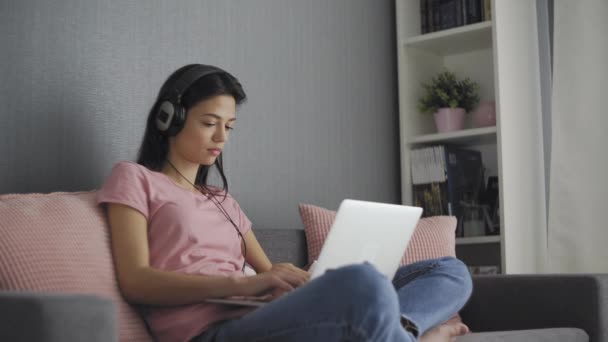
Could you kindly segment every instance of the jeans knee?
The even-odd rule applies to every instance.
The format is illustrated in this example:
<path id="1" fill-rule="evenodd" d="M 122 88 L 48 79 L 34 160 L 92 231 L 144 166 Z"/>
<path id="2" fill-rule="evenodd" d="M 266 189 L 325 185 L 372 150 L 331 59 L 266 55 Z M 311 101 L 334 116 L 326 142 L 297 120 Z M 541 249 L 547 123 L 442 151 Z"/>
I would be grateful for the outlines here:
<path id="1" fill-rule="evenodd" d="M 438 260 L 440 267 L 446 270 L 446 273 L 450 275 L 450 277 L 455 284 L 464 295 L 468 298 L 472 292 L 473 287 L 472 278 L 469 271 L 467 266 L 460 260 L 454 257 L 443 257 Z"/>
<path id="2" fill-rule="evenodd" d="M 334 284 L 339 284 L 335 290 L 339 296 L 346 296 L 350 297 L 351 305 L 360 306 L 367 310 L 390 311 L 392 305 L 398 311 L 398 298 L 395 290 L 388 278 L 377 270 L 374 266 L 368 263 L 359 264 L 346 266 L 329 272 L 328 275 L 332 273 L 335 280 Z"/>
<path id="3" fill-rule="evenodd" d="M 369 263 L 350 265 L 327 271 L 322 277 L 325 288 L 325 303 L 332 311 L 333 318 L 344 324 L 358 334 L 361 340 L 378 341 L 392 340 L 385 337 L 388 333 L 394 331 L 395 326 L 401 328 L 399 321 L 399 299 L 396 291 L 390 280 Z"/>

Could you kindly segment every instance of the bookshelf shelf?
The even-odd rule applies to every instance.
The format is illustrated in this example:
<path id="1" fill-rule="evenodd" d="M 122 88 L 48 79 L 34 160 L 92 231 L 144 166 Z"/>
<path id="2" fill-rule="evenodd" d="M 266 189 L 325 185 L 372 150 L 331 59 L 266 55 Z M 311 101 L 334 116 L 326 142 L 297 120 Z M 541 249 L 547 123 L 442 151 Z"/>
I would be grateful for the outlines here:
<path id="1" fill-rule="evenodd" d="M 468 129 L 445 133 L 426 134 L 412 137 L 408 142 L 410 146 L 419 144 L 438 143 L 447 143 L 470 144 L 481 144 L 490 142 L 495 143 L 496 141 L 497 129 L 494 125 L 493 127 L 488 127 Z"/>
<path id="2" fill-rule="evenodd" d="M 430 52 L 437 55 L 444 56 L 467 52 L 477 50 L 492 48 L 492 21 L 482 22 L 431 33 L 420 35 L 406 39 L 403 43 L 407 48 L 414 48 Z"/>
<path id="3" fill-rule="evenodd" d="M 456 244 L 459 245 L 484 244 L 493 243 L 500 243 L 501 241 L 501 237 L 499 236 L 479 236 L 477 237 L 470 237 L 456 238 Z"/>

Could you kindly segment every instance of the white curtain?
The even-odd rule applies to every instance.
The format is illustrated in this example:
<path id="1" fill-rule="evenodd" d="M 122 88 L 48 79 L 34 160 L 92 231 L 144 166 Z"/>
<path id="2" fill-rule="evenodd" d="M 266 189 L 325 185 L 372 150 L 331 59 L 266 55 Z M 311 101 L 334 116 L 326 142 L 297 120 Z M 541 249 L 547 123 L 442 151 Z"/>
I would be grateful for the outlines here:
<path id="1" fill-rule="evenodd" d="M 548 271 L 560 273 L 608 273 L 608 0 L 554 0 L 554 19 L 553 80 L 551 102 L 551 138 L 549 178 L 548 235 Z"/>

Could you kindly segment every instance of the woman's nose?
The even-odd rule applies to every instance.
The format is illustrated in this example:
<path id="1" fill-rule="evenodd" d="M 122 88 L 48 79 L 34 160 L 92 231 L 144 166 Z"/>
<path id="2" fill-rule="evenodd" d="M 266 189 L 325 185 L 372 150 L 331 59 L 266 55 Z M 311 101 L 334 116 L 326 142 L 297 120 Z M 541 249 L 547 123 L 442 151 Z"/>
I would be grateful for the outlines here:
<path id="1" fill-rule="evenodd" d="M 214 140 L 218 142 L 222 142 L 226 141 L 227 137 L 227 129 L 223 127 L 219 127 L 216 131 L 213 138 L 214 138 Z"/>

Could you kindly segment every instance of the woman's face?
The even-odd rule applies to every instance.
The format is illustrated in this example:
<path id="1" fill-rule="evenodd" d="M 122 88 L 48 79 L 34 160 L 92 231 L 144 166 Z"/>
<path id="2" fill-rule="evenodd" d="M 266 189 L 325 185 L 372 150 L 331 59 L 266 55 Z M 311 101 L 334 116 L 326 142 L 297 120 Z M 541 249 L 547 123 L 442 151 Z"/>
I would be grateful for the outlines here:
<path id="1" fill-rule="evenodd" d="M 228 139 L 230 131 L 234 128 L 236 119 L 236 104 L 234 98 L 228 95 L 219 95 L 200 102 L 188 111 L 186 121 L 183 128 L 175 137 L 174 143 L 171 148 L 174 149 L 173 153 L 186 160 L 192 163 L 204 165 L 212 165 L 223 149 Z"/>

